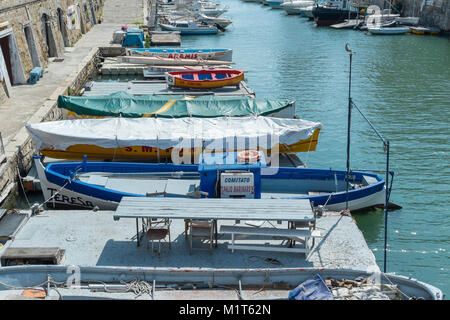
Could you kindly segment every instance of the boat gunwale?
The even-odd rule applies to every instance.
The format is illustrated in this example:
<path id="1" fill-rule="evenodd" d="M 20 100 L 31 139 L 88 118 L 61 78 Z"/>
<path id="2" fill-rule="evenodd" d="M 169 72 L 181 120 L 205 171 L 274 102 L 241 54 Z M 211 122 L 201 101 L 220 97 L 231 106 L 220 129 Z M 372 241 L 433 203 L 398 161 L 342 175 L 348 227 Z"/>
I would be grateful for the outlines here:
<path id="1" fill-rule="evenodd" d="M 423 282 L 411 277 L 389 273 L 377 272 L 370 272 L 366 270 L 361 270 L 342 268 L 295 268 L 214 268 L 188 267 L 138 267 L 108 266 L 85 266 L 63 265 L 22 265 L 18 266 L 7 266 L 0 268 L 0 277 L 22 273 L 29 273 L 27 277 L 15 278 L 16 286 L 25 279 L 27 280 L 31 279 L 33 273 L 41 273 L 42 279 L 37 283 L 33 285 L 28 285 L 25 287 L 32 287 L 42 283 L 42 280 L 47 281 L 49 273 L 55 281 L 60 280 L 62 275 L 68 280 L 73 280 L 73 271 L 78 271 L 82 282 L 97 281 L 92 279 L 81 279 L 87 275 L 98 275 L 113 276 L 115 281 L 118 282 L 128 276 L 131 279 L 140 276 L 147 282 L 146 276 L 153 279 L 157 276 L 163 276 L 172 278 L 175 274 L 185 276 L 191 275 L 205 281 L 203 277 L 207 277 L 212 279 L 213 283 L 222 277 L 226 282 L 231 277 L 237 280 L 245 276 L 263 276 L 266 278 L 275 275 L 295 275 L 299 273 L 305 275 L 319 273 L 325 274 L 329 277 L 333 276 L 341 278 L 348 276 L 358 277 L 363 276 L 382 275 L 390 282 L 403 285 L 426 292 L 432 300 L 443 300 L 444 296 L 442 290 L 430 284 Z M 0 290 L 4 291 L 4 285 L 0 283 Z M 256 285 L 243 282 L 246 285 Z M 174 283 L 169 281 L 165 281 L 165 283 Z M 188 278 L 187 282 L 192 283 Z M 184 283 L 179 280 L 178 283 Z"/>

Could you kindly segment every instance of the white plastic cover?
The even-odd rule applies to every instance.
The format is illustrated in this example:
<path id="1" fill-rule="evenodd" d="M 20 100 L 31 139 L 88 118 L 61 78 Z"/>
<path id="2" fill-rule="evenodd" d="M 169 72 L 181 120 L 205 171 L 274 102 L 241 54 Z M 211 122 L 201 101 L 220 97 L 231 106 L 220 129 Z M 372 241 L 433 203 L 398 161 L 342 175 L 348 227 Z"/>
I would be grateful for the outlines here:
<path id="1" fill-rule="evenodd" d="M 203 147 L 203 140 L 209 148 L 212 142 L 222 142 L 224 138 L 232 140 L 236 137 L 246 138 L 255 141 L 257 137 L 261 143 L 267 141 L 267 146 L 273 147 L 276 143 L 280 143 L 289 145 L 310 138 L 316 129 L 320 129 L 324 126 L 319 122 L 314 122 L 298 119 L 289 119 L 265 117 L 261 116 L 257 117 L 245 117 L 193 118 L 117 118 L 66 120 L 31 124 L 27 123 L 26 128 L 32 137 L 37 149 L 52 148 L 64 151 L 67 147 L 79 144 L 95 145 L 105 148 L 118 148 L 130 146 L 148 146 L 163 149 L 167 149 L 173 147 L 180 148 Z"/>

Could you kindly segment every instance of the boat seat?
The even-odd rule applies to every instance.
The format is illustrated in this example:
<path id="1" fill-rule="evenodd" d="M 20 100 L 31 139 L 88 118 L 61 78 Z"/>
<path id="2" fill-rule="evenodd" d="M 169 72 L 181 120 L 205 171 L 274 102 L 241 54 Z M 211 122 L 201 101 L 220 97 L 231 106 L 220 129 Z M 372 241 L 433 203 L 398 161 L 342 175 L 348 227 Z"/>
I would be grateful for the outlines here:
<path id="1" fill-rule="evenodd" d="M 86 182 L 86 183 L 95 185 L 105 187 L 108 181 L 108 177 L 96 175 L 92 175 L 90 176 L 89 176 Z"/>
<path id="2" fill-rule="evenodd" d="M 214 74 L 214 78 L 218 80 L 224 79 L 228 78 L 228 75 L 226 74 Z"/>
<path id="3" fill-rule="evenodd" d="M 364 175 L 363 176 L 363 177 L 362 181 L 364 185 L 369 185 L 377 183 L 378 181 L 375 177 Z"/>
<path id="4" fill-rule="evenodd" d="M 182 79 L 191 80 L 198 80 L 197 77 L 197 75 L 195 74 L 186 74 L 181 76 Z"/>
<path id="5" fill-rule="evenodd" d="M 211 74 L 198 74 L 198 80 L 212 80 L 212 78 Z"/>
<path id="6" fill-rule="evenodd" d="M 174 196 L 178 196 L 185 197 L 187 193 L 194 191 L 198 188 L 200 184 L 200 180 L 189 180 L 173 179 L 169 179 L 167 182 L 165 192 L 166 190 L 167 197 Z"/>
<path id="7" fill-rule="evenodd" d="M 104 188 L 130 193 L 137 194 L 142 194 L 163 192 L 167 191 L 166 190 L 167 179 L 132 179 L 109 178 Z"/>

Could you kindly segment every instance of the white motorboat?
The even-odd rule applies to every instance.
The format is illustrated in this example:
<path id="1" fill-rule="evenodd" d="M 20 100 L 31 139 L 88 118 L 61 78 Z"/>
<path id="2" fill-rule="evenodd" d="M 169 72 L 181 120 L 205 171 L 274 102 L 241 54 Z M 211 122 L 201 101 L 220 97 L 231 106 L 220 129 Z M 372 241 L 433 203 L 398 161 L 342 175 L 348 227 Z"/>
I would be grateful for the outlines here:
<path id="1" fill-rule="evenodd" d="M 301 13 L 302 8 L 309 6 L 315 5 L 315 1 L 307 0 L 301 0 L 299 1 L 291 1 L 285 2 L 281 4 L 281 8 L 285 10 L 288 15 L 300 15 Z"/>
<path id="2" fill-rule="evenodd" d="M 214 26 L 204 23 L 199 24 L 193 20 L 177 20 L 175 21 L 171 21 L 167 23 L 161 23 L 159 24 L 162 30 L 167 31 L 179 31 L 181 35 L 199 35 L 218 34 L 218 27 Z"/>
<path id="3" fill-rule="evenodd" d="M 232 20 L 227 19 L 218 17 L 211 17 L 206 15 L 202 13 L 199 13 L 197 19 L 201 22 L 216 26 L 220 29 L 224 29 L 232 23 Z"/>
<path id="4" fill-rule="evenodd" d="M 419 22 L 419 17 L 395 17 L 395 21 L 401 24 L 406 25 L 417 26 Z"/>
<path id="5" fill-rule="evenodd" d="M 368 26 L 368 31 L 372 34 L 391 35 L 404 34 L 410 31 L 409 27 L 405 26 L 393 27 L 373 26 Z"/>

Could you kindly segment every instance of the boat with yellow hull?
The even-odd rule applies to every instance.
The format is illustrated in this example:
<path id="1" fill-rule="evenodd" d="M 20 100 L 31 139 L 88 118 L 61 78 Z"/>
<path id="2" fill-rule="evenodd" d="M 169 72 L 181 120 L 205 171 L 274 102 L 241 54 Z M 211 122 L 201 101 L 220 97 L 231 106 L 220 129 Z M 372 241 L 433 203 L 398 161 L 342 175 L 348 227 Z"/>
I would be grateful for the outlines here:
<path id="1" fill-rule="evenodd" d="M 77 144 L 69 147 L 65 150 L 60 150 L 49 148 L 40 150 L 41 154 L 48 157 L 57 159 L 82 160 L 85 155 L 91 160 L 138 161 L 158 161 L 171 160 L 175 151 L 174 157 L 187 157 L 192 160 L 198 158 L 202 151 L 201 147 L 186 149 L 179 149 L 173 148 L 163 149 L 147 146 L 131 146 L 119 148 L 105 148 L 94 145 Z M 315 151 L 317 146 L 320 129 L 317 129 L 309 139 L 305 139 L 291 145 L 279 144 L 270 149 L 258 148 L 266 153 L 290 153 Z M 217 152 L 224 152 L 224 150 L 209 149 L 205 148 L 204 153 Z"/>
<path id="2" fill-rule="evenodd" d="M 218 88 L 228 86 L 234 86 L 239 85 L 240 81 L 244 81 L 244 70 L 226 69 L 220 70 L 216 69 L 214 70 L 197 70 L 191 71 L 169 72 L 166 75 L 166 80 L 169 86 L 192 88 Z"/>
<path id="3" fill-rule="evenodd" d="M 255 117 L 188 118 L 120 118 L 65 120 L 32 124 L 27 124 L 26 127 L 33 139 L 36 148 L 41 154 L 52 158 L 78 160 L 86 156 L 91 160 L 138 161 L 161 161 L 165 160 L 187 162 L 198 157 L 202 151 L 207 153 L 229 151 L 240 151 L 246 148 L 244 144 L 249 144 L 255 149 L 261 150 L 268 154 L 287 153 L 314 151 L 317 147 L 319 132 L 323 127 L 321 123 L 297 119 L 276 118 L 259 116 Z"/>
<path id="4" fill-rule="evenodd" d="M 410 27 L 410 32 L 414 34 L 421 35 L 437 35 L 440 33 L 440 29 L 436 28 L 426 27 Z"/>

